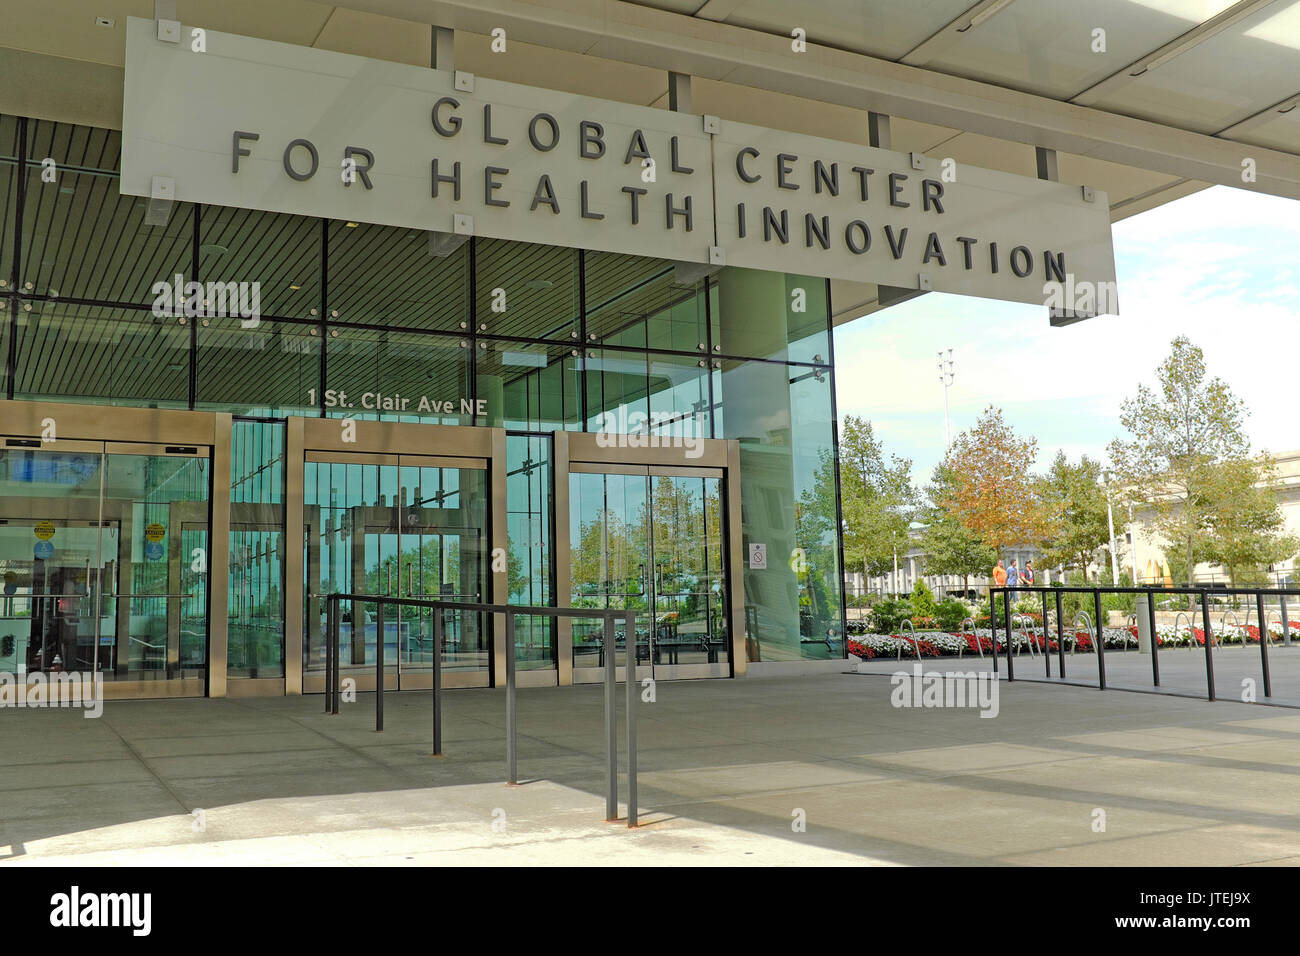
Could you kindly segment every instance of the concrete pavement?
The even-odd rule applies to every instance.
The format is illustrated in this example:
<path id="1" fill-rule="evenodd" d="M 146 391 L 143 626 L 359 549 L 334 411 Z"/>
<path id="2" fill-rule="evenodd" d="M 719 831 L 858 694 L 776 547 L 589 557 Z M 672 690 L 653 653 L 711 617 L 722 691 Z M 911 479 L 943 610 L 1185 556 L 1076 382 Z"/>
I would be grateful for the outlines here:
<path id="1" fill-rule="evenodd" d="M 830 674 L 795 678 L 662 682 L 639 714 L 642 828 L 604 823 L 603 704 L 599 685 L 519 691 L 521 786 L 505 787 L 504 693 L 486 690 L 446 692 L 445 758 L 430 758 L 429 695 L 420 691 L 386 695 L 386 732 L 373 731 L 373 696 L 364 695 L 335 718 L 321 714 L 321 697 L 111 702 L 97 721 L 70 710 L 0 710 L 0 860 L 7 864 L 542 864 L 967 864 L 1232 865 L 1300 863 L 1300 713 L 1223 701 L 1217 703 L 1020 682 L 1000 686 L 1000 716 L 983 720 L 974 709 L 894 709 L 887 676 Z M 1105 832 L 1093 828 L 1104 810 Z"/>

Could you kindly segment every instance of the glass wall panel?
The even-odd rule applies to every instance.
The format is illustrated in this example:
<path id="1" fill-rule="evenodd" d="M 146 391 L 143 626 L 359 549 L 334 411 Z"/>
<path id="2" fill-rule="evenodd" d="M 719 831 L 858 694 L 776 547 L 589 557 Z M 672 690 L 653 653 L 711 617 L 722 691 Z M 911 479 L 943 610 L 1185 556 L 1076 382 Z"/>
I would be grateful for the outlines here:
<path id="1" fill-rule="evenodd" d="M 156 317 L 149 311 L 114 309 L 39 301 L 24 303 L 18 314 L 17 356 L 14 397 L 19 400 L 38 399 L 159 407 L 188 407 L 190 328 L 186 319 Z"/>
<path id="2" fill-rule="evenodd" d="M 486 533 L 487 484 L 484 469 L 430 466 L 399 456 L 340 456 L 337 461 L 306 462 L 304 476 L 305 570 L 304 669 L 317 672 L 323 669 L 324 596 L 333 592 L 376 594 L 425 599 L 439 596 L 452 601 L 482 601 L 491 554 Z M 428 673 L 432 668 L 433 621 L 428 610 L 410 608 L 386 612 L 383 629 L 385 658 L 397 667 L 399 687 L 402 673 Z M 488 673 L 492 662 L 487 622 L 482 614 L 447 614 L 441 654 L 444 670 Z M 344 605 L 341 610 L 340 641 L 342 667 L 373 673 L 379 629 L 377 604 Z"/>
<path id="3" fill-rule="evenodd" d="M 768 359 L 823 363 L 829 363 L 830 310 L 825 279 L 805 276 L 728 267 L 719 272 L 713 285 L 711 311 L 718 325 L 715 343 L 723 354 Z"/>
<path id="4" fill-rule="evenodd" d="M 0 292 L 8 292 L 11 275 L 11 261 L 16 224 L 17 208 L 17 183 L 18 121 L 15 117 L 0 115 L 0 283 Z"/>
<path id="5" fill-rule="evenodd" d="M 104 512 L 107 520 L 116 521 L 120 529 L 115 596 L 103 599 L 116 624 L 117 676 L 137 680 L 203 677 L 207 667 L 208 610 L 207 557 L 209 553 L 209 495 L 211 475 L 207 458 L 156 454 L 112 453 L 110 444 L 104 471 Z M 111 554 L 104 545 L 105 561 Z"/>
<path id="6" fill-rule="evenodd" d="M 619 434 L 653 436 L 656 442 L 671 441 L 678 443 L 711 437 L 710 394 L 711 362 L 690 356 L 591 349 L 587 361 L 588 430 Z"/>
<path id="7" fill-rule="evenodd" d="M 826 370 L 772 363 L 727 361 L 721 375 L 722 437 L 739 439 L 743 506 L 742 527 L 745 553 L 751 541 L 767 544 L 767 570 L 744 569 L 748 649 L 751 661 L 838 657 L 843 653 L 835 475 L 837 464 L 831 413 L 832 375 Z"/>
<path id="8" fill-rule="evenodd" d="M 197 408 L 223 411 L 252 416 L 317 415 L 319 408 L 321 339 L 317 327 L 263 319 L 255 328 L 244 329 L 237 318 L 214 318 L 200 323 L 197 333 Z"/>
<path id="9" fill-rule="evenodd" d="M 199 210 L 200 239 L 198 275 L 204 283 L 216 281 L 257 283 L 259 315 L 310 318 L 312 308 L 320 310 L 321 234 L 320 219 L 238 208 L 201 206 Z"/>
<path id="10" fill-rule="evenodd" d="M 100 451 L 60 451 L 0 447 L 0 573 L 4 586 L 0 601 L 0 672 L 20 675 L 31 672 L 99 670 L 111 679 L 114 663 L 113 616 L 104 596 L 115 593 L 119 524 L 115 519 L 102 524 L 99 498 L 102 460 Z M 108 638 L 106 645 L 98 643 L 101 633 Z"/>
<path id="11" fill-rule="evenodd" d="M 473 397 L 468 383 L 470 358 L 469 339 L 364 329 L 331 328 L 325 338 L 327 385 L 324 401 L 327 415 L 333 416 L 460 425 L 473 425 Z"/>
<path id="12" fill-rule="evenodd" d="M 554 603 L 552 587 L 551 490 L 551 438 L 542 436 L 508 435 L 507 440 L 507 511 L 509 604 L 551 607 Z M 553 669 L 557 667 L 554 619 L 521 615 L 516 618 L 516 662 L 519 669 Z"/>
<path id="13" fill-rule="evenodd" d="M 479 397 L 486 401 L 486 418 L 477 423 L 516 430 L 544 431 L 581 429 L 580 359 L 576 349 L 563 345 L 547 346 L 525 343 L 488 341 L 485 349 L 477 350 L 476 389 Z"/>
<path id="14" fill-rule="evenodd" d="M 602 252 L 587 252 L 585 261 L 587 320 L 587 331 L 592 340 L 603 344 L 642 348 L 704 352 L 706 343 L 706 313 L 702 281 L 681 285 L 671 261 Z"/>
<path id="15" fill-rule="evenodd" d="M 495 239 L 477 239 L 475 244 L 476 291 L 475 318 L 479 330 L 494 335 L 522 338 L 576 340 L 578 336 L 580 309 L 579 276 L 579 253 L 576 249 Z"/>
<path id="16" fill-rule="evenodd" d="M 119 132 L 29 119 L 22 252 L 19 279 L 20 289 L 38 295 L 151 305 L 161 295 L 155 283 L 175 284 L 177 274 L 192 279 L 194 207 L 187 203 L 173 203 L 166 225 L 145 225 L 147 198 L 120 195 L 117 171 L 120 146 Z M 55 160 L 54 181 L 42 177 L 42 159 Z"/>
<path id="17" fill-rule="evenodd" d="M 328 316 L 345 322 L 378 326 L 463 332 L 469 321 L 469 243 L 447 256 L 431 254 L 428 231 L 332 220 L 328 228 Z"/>
<path id="18" fill-rule="evenodd" d="M 284 560 L 285 556 L 284 449 L 286 425 L 281 422 L 235 420 L 232 424 L 231 506 L 228 601 L 228 676 L 232 678 L 284 677 Z"/>

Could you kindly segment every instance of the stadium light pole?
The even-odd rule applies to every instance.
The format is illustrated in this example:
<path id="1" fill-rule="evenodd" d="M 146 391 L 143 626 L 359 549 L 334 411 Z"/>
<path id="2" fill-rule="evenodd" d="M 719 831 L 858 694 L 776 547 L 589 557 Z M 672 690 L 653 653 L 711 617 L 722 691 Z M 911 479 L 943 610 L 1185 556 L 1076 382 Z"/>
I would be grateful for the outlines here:
<path id="1" fill-rule="evenodd" d="M 951 446 L 951 441 L 949 419 L 949 400 L 948 391 L 954 380 L 954 365 L 952 357 L 953 349 L 948 347 L 946 360 L 943 349 L 938 352 L 938 361 L 939 379 L 943 385 L 944 389 L 945 415 L 945 453 Z"/>

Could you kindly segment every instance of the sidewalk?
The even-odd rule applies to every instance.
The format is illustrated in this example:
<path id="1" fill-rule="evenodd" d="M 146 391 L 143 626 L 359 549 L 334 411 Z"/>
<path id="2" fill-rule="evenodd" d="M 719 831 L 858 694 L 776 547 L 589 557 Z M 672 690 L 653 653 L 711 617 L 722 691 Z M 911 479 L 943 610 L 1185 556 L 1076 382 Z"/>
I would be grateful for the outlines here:
<path id="1" fill-rule="evenodd" d="M 990 864 L 1211 865 L 1300 863 L 1300 826 L 1295 796 L 1300 777 L 1300 715 L 1274 708 L 1022 683 L 1001 686 L 1001 715 L 981 720 L 976 710 L 894 709 L 887 676 L 832 674 L 799 678 L 658 683 L 658 702 L 640 706 L 640 829 L 605 823 L 601 688 L 594 686 L 519 691 L 519 787 L 505 787 L 504 694 L 493 690 L 447 692 L 444 759 L 429 757 L 430 696 L 417 692 L 386 695 L 386 732 L 373 732 L 373 697 L 366 695 L 335 718 L 321 714 L 322 698 L 109 702 L 98 721 L 74 711 L 0 710 L 1 862 L 13 864 L 659 864 Z M 1105 810 L 1106 832 L 1093 832 L 1094 810 Z M 791 830 L 797 811 L 806 815 L 806 833 Z"/>

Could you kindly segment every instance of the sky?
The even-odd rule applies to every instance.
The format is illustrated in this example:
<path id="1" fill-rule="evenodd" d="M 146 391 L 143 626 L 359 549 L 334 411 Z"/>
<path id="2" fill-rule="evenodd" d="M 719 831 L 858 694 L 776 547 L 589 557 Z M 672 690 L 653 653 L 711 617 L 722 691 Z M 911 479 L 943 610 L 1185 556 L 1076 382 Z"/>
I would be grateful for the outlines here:
<path id="1" fill-rule="evenodd" d="M 1038 438 L 1037 470 L 1044 470 L 1059 449 L 1074 461 L 1082 454 L 1106 461 L 1106 444 L 1121 432 L 1120 406 L 1141 384 L 1156 385 L 1155 373 L 1176 335 L 1185 334 L 1205 351 L 1208 375 L 1221 377 L 1247 406 L 1246 427 L 1255 451 L 1284 452 L 1300 447 L 1300 202 L 1217 186 L 1113 224 L 1120 316 L 1102 316 L 1062 328 L 1050 328 L 1046 308 L 935 292 L 838 327 L 835 336 L 836 365 L 869 373 L 836 376 L 838 414 L 869 418 L 887 453 L 913 459 L 913 481 L 924 486 L 945 450 L 944 390 L 939 378 L 937 349 L 952 347 L 955 377 L 948 394 L 951 435 L 972 427 L 988 404 L 999 406 L 1018 434 Z"/>

